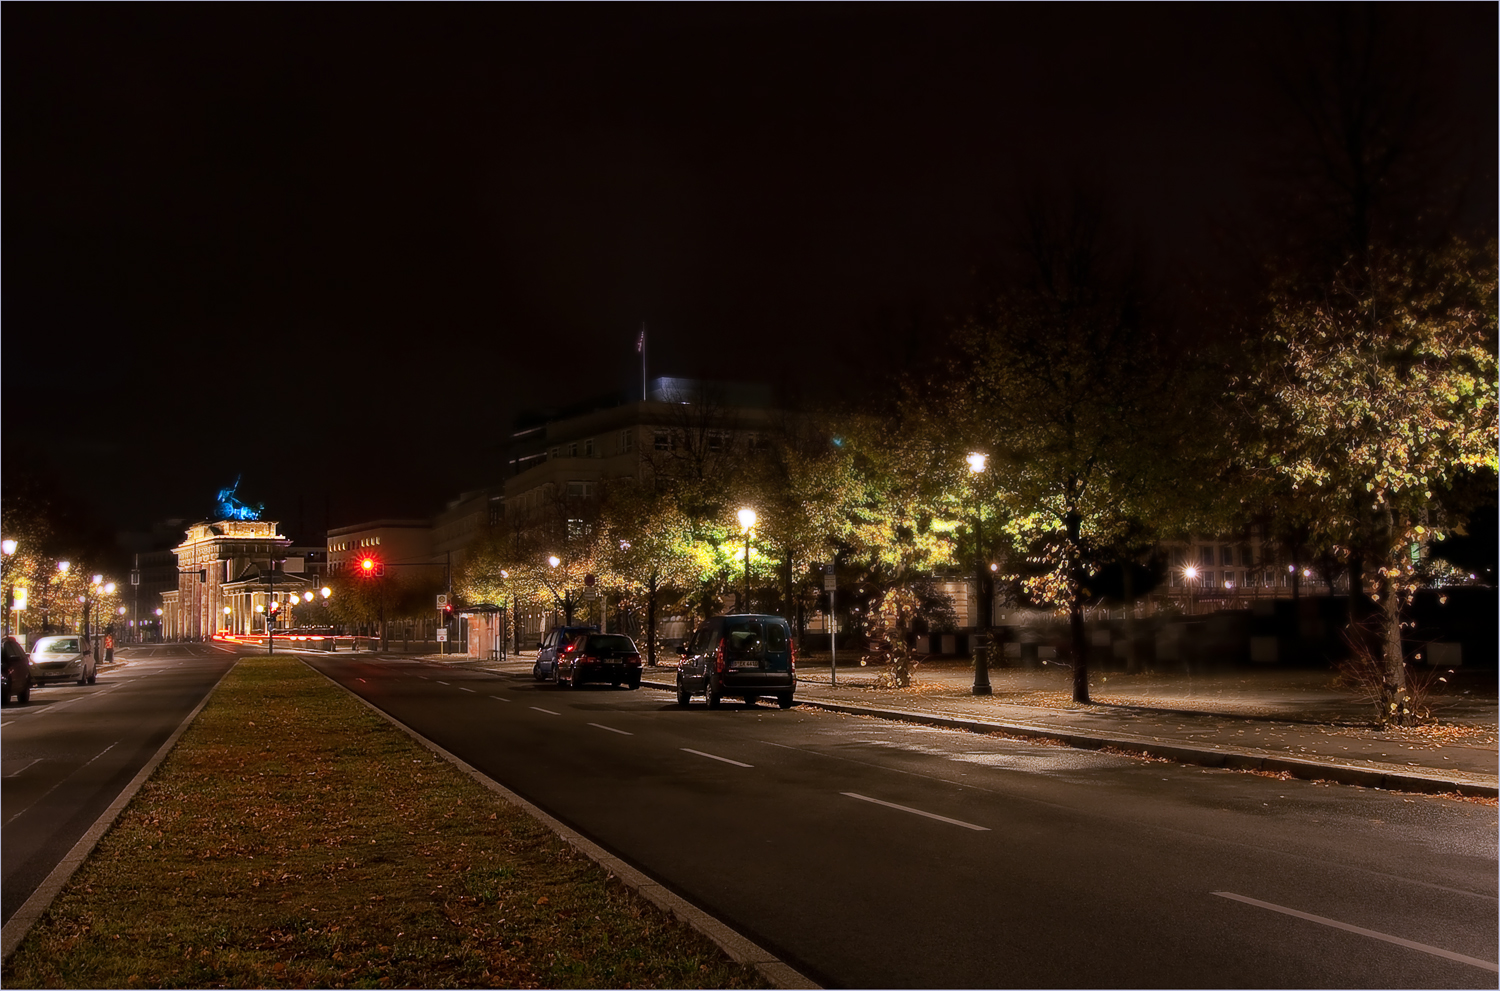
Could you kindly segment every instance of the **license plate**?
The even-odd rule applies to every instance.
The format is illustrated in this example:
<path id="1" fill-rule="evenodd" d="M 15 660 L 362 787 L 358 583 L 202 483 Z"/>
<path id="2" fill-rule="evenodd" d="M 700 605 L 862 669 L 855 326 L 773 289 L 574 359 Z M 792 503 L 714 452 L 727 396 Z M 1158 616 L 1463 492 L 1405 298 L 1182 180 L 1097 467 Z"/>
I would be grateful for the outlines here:
<path id="1" fill-rule="evenodd" d="M 617 658 L 606 658 L 603 662 L 607 665 L 617 666 L 621 664 L 621 659 Z"/>

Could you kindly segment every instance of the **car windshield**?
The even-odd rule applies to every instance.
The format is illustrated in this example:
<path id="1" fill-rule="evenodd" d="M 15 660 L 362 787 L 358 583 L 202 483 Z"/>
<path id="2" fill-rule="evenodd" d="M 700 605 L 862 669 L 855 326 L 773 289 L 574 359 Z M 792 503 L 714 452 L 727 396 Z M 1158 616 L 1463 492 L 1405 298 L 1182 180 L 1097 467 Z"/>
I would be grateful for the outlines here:
<path id="1" fill-rule="evenodd" d="M 584 650 L 591 654 L 608 652 L 619 653 L 636 653 L 635 645 L 628 637 L 621 635 L 599 635 L 589 635 Z"/>
<path id="2" fill-rule="evenodd" d="M 47 638 L 39 642 L 37 646 L 37 652 L 46 653 L 76 653 L 80 650 L 77 638 Z"/>

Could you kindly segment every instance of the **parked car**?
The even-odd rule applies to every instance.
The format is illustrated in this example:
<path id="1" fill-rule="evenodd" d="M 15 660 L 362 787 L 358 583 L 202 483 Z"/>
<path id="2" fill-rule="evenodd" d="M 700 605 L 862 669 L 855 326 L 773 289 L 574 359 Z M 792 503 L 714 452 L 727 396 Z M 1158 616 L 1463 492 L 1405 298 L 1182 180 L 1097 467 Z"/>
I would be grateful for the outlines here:
<path id="1" fill-rule="evenodd" d="M 711 618 L 700 625 L 684 645 L 676 679 L 677 703 L 686 707 L 693 695 L 703 693 L 710 708 L 717 708 L 725 696 L 742 697 L 747 705 L 754 705 L 760 696 L 774 696 L 783 710 L 793 704 L 796 684 L 795 654 L 790 625 L 786 619 L 772 615 L 745 614 Z"/>
<path id="2" fill-rule="evenodd" d="M 558 683 L 565 687 L 576 687 L 588 683 L 609 683 L 618 688 L 622 685 L 630 689 L 639 689 L 642 669 L 642 658 L 633 640 L 628 636 L 617 634 L 588 633 L 577 635 L 558 655 Z"/>
<path id="3" fill-rule="evenodd" d="M 3 685 L 3 695 L 0 695 L 0 702 L 8 704 L 13 696 L 19 704 L 28 704 L 33 680 L 30 656 L 15 637 L 6 637 L 3 642 Z"/>
<path id="4" fill-rule="evenodd" d="M 581 633 L 597 633 L 599 628 L 595 626 L 574 625 L 557 627 L 547 633 L 545 637 L 538 645 L 538 654 L 533 670 L 533 675 L 536 680 L 557 680 L 558 673 L 557 662 L 557 653 Z"/>
<path id="5" fill-rule="evenodd" d="M 78 634 L 43 636 L 35 644 L 31 653 L 31 666 L 34 680 L 38 685 L 50 680 L 75 680 L 79 684 L 94 684 L 97 677 L 97 664 L 91 642 L 86 636 Z"/>

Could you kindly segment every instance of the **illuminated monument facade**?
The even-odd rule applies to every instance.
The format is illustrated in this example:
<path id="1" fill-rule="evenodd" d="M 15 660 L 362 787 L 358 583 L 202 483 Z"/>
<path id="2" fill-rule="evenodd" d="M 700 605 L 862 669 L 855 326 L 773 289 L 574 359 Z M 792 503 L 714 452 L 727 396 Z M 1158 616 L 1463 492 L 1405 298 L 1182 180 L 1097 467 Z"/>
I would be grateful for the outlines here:
<path id="1" fill-rule="evenodd" d="M 217 521 L 196 523 L 186 531 L 184 542 L 173 549 L 177 561 L 178 581 L 176 590 L 162 593 L 162 635 L 168 639 L 205 639 L 219 632 L 248 633 L 264 631 L 264 613 L 272 601 L 286 605 L 307 590 L 309 584 L 299 573 L 272 572 L 273 562 L 286 564 L 286 571 L 300 572 L 301 559 L 286 557 L 292 540 L 277 533 L 277 522 L 258 519 L 263 508 L 246 506 L 234 497 L 235 486 L 218 492 Z"/>

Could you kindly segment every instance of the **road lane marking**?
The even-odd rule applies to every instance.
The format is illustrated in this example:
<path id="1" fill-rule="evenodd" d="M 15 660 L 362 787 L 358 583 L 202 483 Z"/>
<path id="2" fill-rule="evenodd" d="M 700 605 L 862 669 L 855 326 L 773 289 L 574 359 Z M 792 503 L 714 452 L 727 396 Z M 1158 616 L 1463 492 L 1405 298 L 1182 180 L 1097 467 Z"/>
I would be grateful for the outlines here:
<path id="1" fill-rule="evenodd" d="M 508 703 L 512 701 L 510 699 L 498 696 L 491 695 L 490 698 Z"/>
<path id="2" fill-rule="evenodd" d="M 449 683 L 441 681 L 437 681 L 437 683 L 446 687 L 451 687 Z"/>
<path id="3" fill-rule="evenodd" d="M 590 722 L 588 725 L 622 735 L 634 735 L 633 733 L 596 723 Z"/>
<path id="4" fill-rule="evenodd" d="M 1500 965 L 1454 952 L 1305 912 L 1251 898 L 1227 891 L 1212 891 L 1213 895 L 1272 911 L 1394 944 L 1494 972 L 1500 972 Z"/>
<path id="5" fill-rule="evenodd" d="M 32 808 L 37 806 L 65 783 L 100 759 L 122 741 L 115 741 L 94 756 L 66 775 L 25 808 L 5 821 L 6 826 Z"/>
<path id="6" fill-rule="evenodd" d="M 737 766 L 747 768 L 753 767 L 754 765 L 749 764 L 707 753 L 689 748 L 681 748 L 683 751 Z"/>
<path id="7" fill-rule="evenodd" d="M 35 764 L 40 762 L 43 758 L 38 758 L 29 762 L 21 768 L 9 774 L 5 775 L 6 778 L 13 778 L 25 771 Z"/>
<path id="8" fill-rule="evenodd" d="M 892 803 L 851 792 L 841 792 L 845 796 L 866 802 L 879 805 L 917 815 L 947 823 L 976 831 L 990 831 L 989 827 L 974 824 L 914 808 Z"/>
<path id="9" fill-rule="evenodd" d="M 472 693 L 476 693 L 475 690 L 459 686 L 461 691 Z"/>
<path id="10" fill-rule="evenodd" d="M 561 716 L 561 713 L 534 706 L 529 707 L 536 711 L 537 711 L 557 716 Z"/>

